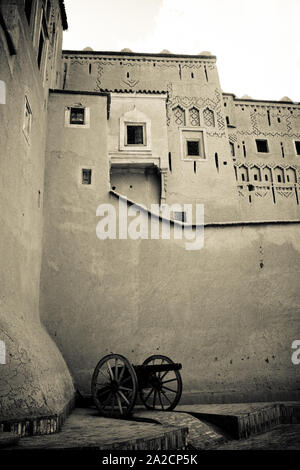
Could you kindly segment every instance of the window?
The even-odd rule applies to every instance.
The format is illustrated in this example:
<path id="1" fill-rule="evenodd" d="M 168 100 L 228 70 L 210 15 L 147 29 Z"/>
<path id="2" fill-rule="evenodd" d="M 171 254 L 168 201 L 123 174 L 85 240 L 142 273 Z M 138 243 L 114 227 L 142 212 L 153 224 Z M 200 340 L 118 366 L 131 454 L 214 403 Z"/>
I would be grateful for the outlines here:
<path id="1" fill-rule="evenodd" d="M 173 216 L 174 220 L 176 220 L 182 222 L 186 222 L 186 212 L 182 211 L 184 212 L 178 211 L 174 211 Z"/>
<path id="2" fill-rule="evenodd" d="M 85 123 L 85 109 L 83 108 L 71 107 L 70 114 L 70 124 L 84 125 Z"/>
<path id="3" fill-rule="evenodd" d="M 126 127 L 126 140 L 125 145 L 146 145 L 145 140 L 145 130 L 144 125 L 137 125 L 127 124 Z"/>
<path id="4" fill-rule="evenodd" d="M 200 144 L 199 140 L 187 140 L 187 156 L 200 156 Z"/>
<path id="5" fill-rule="evenodd" d="M 180 130 L 181 134 L 182 148 L 182 159 L 188 159 L 193 160 L 195 159 L 200 160 L 204 160 L 206 157 L 206 146 L 205 131 L 202 129 L 197 129 L 190 127 L 192 128 L 185 128 Z"/>
<path id="6" fill-rule="evenodd" d="M 38 67 L 41 68 L 41 64 L 43 52 L 44 42 L 44 36 L 42 30 L 40 33 L 39 44 L 38 51 L 38 55 L 37 59 Z"/>
<path id="7" fill-rule="evenodd" d="M 24 117 L 23 122 L 23 132 L 28 142 L 30 134 L 31 129 L 32 117 L 32 113 L 29 102 L 26 96 L 25 97 Z"/>
<path id="8" fill-rule="evenodd" d="M 134 109 L 126 112 L 120 117 L 119 138 L 119 150 L 129 153 L 145 153 L 151 152 L 151 119 L 134 105 Z"/>
<path id="9" fill-rule="evenodd" d="M 28 24 L 30 24 L 33 0 L 25 0 L 24 7 L 25 13 L 27 20 Z"/>
<path id="10" fill-rule="evenodd" d="M 84 129 L 90 127 L 90 107 L 84 107 L 82 103 L 74 103 L 73 105 L 65 107 L 65 127 L 78 128 Z"/>
<path id="11" fill-rule="evenodd" d="M 92 171 L 91 169 L 82 169 L 82 184 L 89 185 L 91 185 L 91 181 Z"/>
<path id="12" fill-rule="evenodd" d="M 295 141 L 296 154 L 299 155 L 300 155 L 300 141 Z"/>
<path id="13" fill-rule="evenodd" d="M 261 139 L 256 139 L 257 152 L 262 153 L 269 153 L 268 144 L 267 140 Z"/>

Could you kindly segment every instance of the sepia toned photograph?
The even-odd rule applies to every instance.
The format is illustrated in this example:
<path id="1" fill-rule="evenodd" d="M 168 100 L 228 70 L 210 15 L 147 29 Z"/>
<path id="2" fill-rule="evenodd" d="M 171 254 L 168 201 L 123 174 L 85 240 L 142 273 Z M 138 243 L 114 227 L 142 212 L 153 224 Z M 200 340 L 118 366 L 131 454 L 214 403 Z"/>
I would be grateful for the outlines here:
<path id="1" fill-rule="evenodd" d="M 146 464 L 200 465 L 204 456 L 258 455 L 267 451 L 279 456 L 300 450 L 300 63 L 299 32 L 300 4 L 298 0 L 86 0 L 0 0 L 0 462 L 35 456 L 42 459 L 67 455 L 94 459 L 98 465 L 121 465 L 131 468 Z"/>

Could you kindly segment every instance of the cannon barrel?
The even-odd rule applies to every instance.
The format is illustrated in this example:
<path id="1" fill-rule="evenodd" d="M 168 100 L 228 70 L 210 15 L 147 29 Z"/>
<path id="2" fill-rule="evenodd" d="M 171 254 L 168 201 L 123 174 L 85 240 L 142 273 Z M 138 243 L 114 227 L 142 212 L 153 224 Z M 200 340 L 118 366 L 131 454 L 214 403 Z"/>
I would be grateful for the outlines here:
<path id="1" fill-rule="evenodd" d="M 157 372 L 163 372 L 179 370 L 182 368 L 182 364 L 178 363 L 167 363 L 165 364 L 151 364 L 134 366 L 135 371 L 136 370 L 137 374 L 140 373 L 145 373 L 149 374 Z"/>

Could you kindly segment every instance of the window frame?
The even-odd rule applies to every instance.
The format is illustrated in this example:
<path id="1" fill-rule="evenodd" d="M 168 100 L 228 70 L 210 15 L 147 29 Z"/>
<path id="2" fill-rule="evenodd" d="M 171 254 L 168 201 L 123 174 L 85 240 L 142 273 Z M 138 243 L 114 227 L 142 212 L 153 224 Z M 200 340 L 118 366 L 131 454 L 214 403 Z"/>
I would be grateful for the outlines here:
<path id="1" fill-rule="evenodd" d="M 203 127 L 198 127 L 192 126 L 194 127 L 183 127 L 179 128 L 180 133 L 181 147 L 181 156 L 183 161 L 198 161 L 207 162 L 207 146 L 206 131 Z M 188 141 L 199 141 L 199 155 L 188 155 Z"/>
<path id="2" fill-rule="evenodd" d="M 151 144 L 152 146 L 151 137 L 151 120 L 145 116 L 145 117 L 139 120 L 140 116 L 136 116 L 132 119 L 127 117 L 125 113 L 120 119 L 119 138 L 119 151 L 134 153 L 151 152 Z M 127 144 L 127 125 L 143 126 L 143 132 L 144 144 Z"/>
<path id="3" fill-rule="evenodd" d="M 270 153 L 269 144 L 267 139 L 255 139 L 256 147 L 256 153 L 259 154 L 268 154 Z M 264 142 L 266 143 L 267 151 L 259 151 L 258 148 L 257 143 L 260 142 Z"/>
<path id="4" fill-rule="evenodd" d="M 24 102 L 23 122 L 22 129 L 24 135 L 28 144 L 30 144 L 30 138 L 32 126 L 32 111 L 27 95 L 25 95 Z M 28 112 L 29 119 L 27 120 L 26 112 Z"/>
<path id="5" fill-rule="evenodd" d="M 84 107 L 72 107 L 71 105 L 70 110 L 70 124 L 73 125 L 78 125 L 82 126 L 85 125 L 86 116 L 86 112 Z M 82 122 L 79 120 L 78 119 L 73 122 L 72 119 L 72 114 L 74 111 L 72 110 L 79 110 L 83 112 L 83 118 Z"/>
<path id="6" fill-rule="evenodd" d="M 93 169 L 91 168 L 82 168 L 81 173 L 81 184 L 85 186 L 90 186 L 92 185 L 92 181 Z M 89 172 L 89 182 L 84 182 L 84 172 Z"/>
<path id="7" fill-rule="evenodd" d="M 75 104 L 71 105 L 65 106 L 65 127 L 71 128 L 75 128 L 84 129 L 90 128 L 90 108 L 81 104 Z M 71 109 L 77 108 L 84 109 L 84 123 L 82 124 L 75 123 L 71 123 Z"/>
<path id="8" fill-rule="evenodd" d="M 295 152 L 297 156 L 300 156 L 300 140 L 294 140 Z M 297 143 L 299 147 L 299 154 L 297 148 L 297 147 Z"/>
<path id="9" fill-rule="evenodd" d="M 140 147 L 144 148 L 147 147 L 147 138 L 146 127 L 146 123 L 142 123 L 126 122 L 125 120 L 124 125 L 125 126 L 124 133 L 124 146 L 128 148 L 129 147 L 140 148 Z M 128 143 L 128 127 L 140 127 L 142 128 L 142 132 L 143 138 L 142 137 L 143 143 L 140 144 L 136 143 Z"/>

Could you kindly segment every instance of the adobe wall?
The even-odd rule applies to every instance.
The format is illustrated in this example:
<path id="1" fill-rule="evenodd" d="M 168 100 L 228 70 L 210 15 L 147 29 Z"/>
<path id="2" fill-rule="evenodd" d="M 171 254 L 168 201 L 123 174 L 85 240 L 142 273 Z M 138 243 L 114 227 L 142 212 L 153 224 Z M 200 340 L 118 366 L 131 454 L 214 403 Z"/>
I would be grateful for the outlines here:
<path id="1" fill-rule="evenodd" d="M 296 152 L 295 141 L 300 141 L 300 105 L 290 102 L 273 102 L 244 99 L 236 99 L 232 94 L 223 94 L 224 112 L 229 118 L 230 125 L 229 132 L 229 140 L 235 149 L 233 158 L 237 185 L 240 211 L 244 214 L 245 220 L 257 220 L 262 217 L 266 220 L 280 220 L 284 219 L 298 220 L 300 216 L 299 172 L 300 166 L 300 157 Z M 268 152 L 258 152 L 256 144 L 257 139 L 267 140 Z"/>
<path id="2" fill-rule="evenodd" d="M 161 143 L 159 155 L 165 162 L 166 177 L 164 181 L 166 188 L 166 203 L 205 203 L 207 221 L 229 221 L 238 219 L 238 195 L 235 180 L 233 162 L 230 155 L 227 130 L 223 110 L 223 100 L 214 56 L 179 56 L 162 54 L 104 53 L 100 52 L 64 51 L 63 56 L 61 87 L 67 90 L 110 91 L 133 98 L 140 93 L 167 94 L 165 111 L 156 114 L 159 121 L 163 117 L 168 139 Z M 182 131 L 188 129 L 193 130 L 197 127 L 205 132 L 206 158 L 195 162 L 184 158 L 182 144 Z M 109 122 L 109 129 L 114 130 L 113 114 Z M 207 117 L 207 112 L 212 113 L 213 118 Z M 114 99 L 112 98 L 112 111 L 114 108 Z"/>
<path id="3" fill-rule="evenodd" d="M 73 384 L 65 363 L 57 347 L 40 323 L 39 312 L 39 299 L 43 222 L 44 176 L 45 162 L 44 157 L 46 130 L 46 114 L 48 87 L 51 83 L 50 74 L 61 48 L 62 31 L 59 32 L 60 16 L 58 5 L 54 4 L 53 15 L 58 21 L 57 54 L 50 47 L 48 51 L 47 68 L 48 78 L 43 89 L 41 76 L 36 63 L 36 45 L 37 37 L 32 38 L 32 31 L 29 27 L 23 10 L 24 6 L 23 2 L 10 2 L 9 6 L 2 3 L 0 10 L 9 35 L 15 48 L 15 55 L 10 52 L 2 27 L 0 31 L 0 79 L 5 82 L 5 102 L 0 105 L 0 154 L 0 197 L 1 201 L 0 222 L 1 230 L 0 247 L 0 339 L 6 346 L 5 364 L 0 363 L 0 420 L 21 418 L 31 416 L 51 415 L 59 412 L 73 396 Z M 25 94 L 32 112 L 32 123 L 29 137 L 23 133 Z"/>
<path id="4" fill-rule="evenodd" d="M 300 248 L 299 224 L 274 224 L 205 226 L 204 248 L 197 251 L 185 250 L 185 240 L 98 240 L 95 230 L 100 219 L 96 215 L 97 206 L 103 203 L 110 203 L 118 210 L 119 199 L 110 192 L 108 146 L 107 138 L 109 122 L 106 113 L 106 97 L 78 93 L 51 93 L 49 105 L 49 122 L 46 158 L 45 209 L 46 213 L 43 262 L 41 280 L 41 314 L 43 322 L 61 350 L 75 380 L 76 386 L 83 393 L 89 393 L 92 373 L 99 359 L 107 353 L 114 352 L 123 354 L 134 363 L 139 363 L 153 353 L 164 354 L 183 364 L 184 399 L 190 401 L 196 400 L 204 402 L 291 399 L 299 399 L 299 368 L 291 363 L 291 343 L 300 336 L 299 321 L 300 301 L 298 283 L 300 266 L 298 261 Z M 90 129 L 73 129 L 64 126 L 65 108 L 79 102 L 90 109 Z M 81 170 L 86 166 L 93 169 L 91 185 L 82 185 L 80 180 Z"/>
<path id="5" fill-rule="evenodd" d="M 300 214 L 299 175 L 299 155 L 296 155 L 294 141 L 300 139 L 300 105 L 295 103 L 235 99 L 233 95 L 221 92 L 215 56 L 178 56 L 170 54 L 136 54 L 128 52 L 119 53 L 84 51 L 63 51 L 61 86 L 65 89 L 98 91 L 105 90 L 130 95 L 143 92 L 168 92 L 166 118 L 168 137 L 168 153 L 170 160 L 167 170 L 167 203 L 195 203 L 200 202 L 205 204 L 207 221 L 215 222 L 220 221 L 263 220 L 299 220 Z M 182 130 L 198 127 L 205 130 L 207 159 L 194 161 L 184 158 L 182 150 Z M 265 154 L 257 152 L 255 139 L 268 139 L 269 152 Z M 240 177 L 243 171 L 250 173 L 244 182 Z M 269 179 L 265 180 L 265 168 L 271 171 Z M 254 172 L 258 172 L 259 180 L 254 180 Z M 234 147 L 234 155 L 231 155 L 230 142 Z M 213 113 L 213 118 L 206 114 L 207 110 Z"/>

